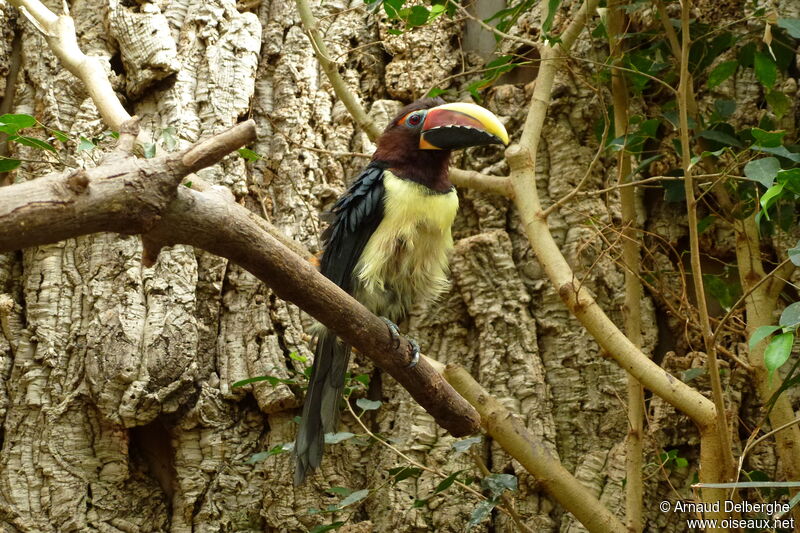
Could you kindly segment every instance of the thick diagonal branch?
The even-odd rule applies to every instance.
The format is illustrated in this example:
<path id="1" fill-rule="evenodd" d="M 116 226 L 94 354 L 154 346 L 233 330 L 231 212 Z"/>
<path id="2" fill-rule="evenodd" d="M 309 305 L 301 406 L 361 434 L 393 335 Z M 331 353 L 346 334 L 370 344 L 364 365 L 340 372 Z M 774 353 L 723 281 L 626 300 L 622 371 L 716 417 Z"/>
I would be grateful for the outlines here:
<path id="1" fill-rule="evenodd" d="M 255 126 L 249 121 L 181 152 L 149 160 L 134 159 L 122 149 L 112 152 L 102 165 L 93 169 L 49 176 L 0 189 L 0 252 L 55 242 L 68 238 L 103 231 L 143 234 L 147 245 L 188 244 L 232 260 L 266 283 L 280 297 L 294 303 L 324 324 L 398 380 L 440 425 L 457 437 L 475 432 L 480 424 L 477 412 L 424 360 L 412 368 L 407 368 L 412 356 L 411 346 L 404 340 L 397 346 L 384 322 L 322 275 L 305 259 L 294 252 L 268 229 L 267 224 L 233 201 L 227 191 L 223 194 L 213 187 L 202 193 L 180 184 L 186 175 L 218 161 L 228 153 L 255 139 Z M 123 131 L 119 146 L 131 148 L 136 132 Z"/>

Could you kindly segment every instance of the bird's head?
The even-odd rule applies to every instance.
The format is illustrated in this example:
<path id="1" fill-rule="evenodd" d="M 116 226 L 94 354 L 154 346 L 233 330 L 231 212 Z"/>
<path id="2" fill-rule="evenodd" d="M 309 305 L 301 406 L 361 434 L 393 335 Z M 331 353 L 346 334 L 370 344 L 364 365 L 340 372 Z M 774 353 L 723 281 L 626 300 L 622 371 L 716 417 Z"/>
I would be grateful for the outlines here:
<path id="1" fill-rule="evenodd" d="M 450 150 L 492 144 L 508 144 L 509 138 L 504 126 L 494 114 L 482 107 L 468 103 L 446 103 L 440 98 L 424 98 L 406 106 L 392 119 L 379 139 L 373 159 L 388 164 L 399 177 L 419 182 L 435 190 L 443 191 L 451 188 L 447 177 Z"/>

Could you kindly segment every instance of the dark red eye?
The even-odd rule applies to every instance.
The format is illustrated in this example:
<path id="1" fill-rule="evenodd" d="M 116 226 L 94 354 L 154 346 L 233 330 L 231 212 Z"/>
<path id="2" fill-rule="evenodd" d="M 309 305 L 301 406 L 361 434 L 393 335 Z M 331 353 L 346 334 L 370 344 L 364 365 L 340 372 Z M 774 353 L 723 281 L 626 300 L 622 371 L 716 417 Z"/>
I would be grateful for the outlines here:
<path id="1" fill-rule="evenodd" d="M 418 113 L 412 113 L 407 117 L 406 121 L 408 125 L 412 126 L 416 126 L 420 124 L 422 120 L 422 114 Z"/>

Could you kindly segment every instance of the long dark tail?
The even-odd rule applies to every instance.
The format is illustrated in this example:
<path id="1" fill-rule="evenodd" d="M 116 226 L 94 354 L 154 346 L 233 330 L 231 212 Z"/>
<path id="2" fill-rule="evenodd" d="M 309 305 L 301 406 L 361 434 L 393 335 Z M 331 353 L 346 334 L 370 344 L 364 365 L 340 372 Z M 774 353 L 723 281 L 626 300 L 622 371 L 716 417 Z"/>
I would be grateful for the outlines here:
<path id="1" fill-rule="evenodd" d="M 324 444 L 324 433 L 336 432 L 339 414 L 339 402 L 343 392 L 345 375 L 351 351 L 350 346 L 344 344 L 338 340 L 335 334 L 326 329 L 318 336 L 310 381 L 295 444 L 296 465 L 294 479 L 295 486 L 302 484 L 308 472 L 320 466 Z"/>

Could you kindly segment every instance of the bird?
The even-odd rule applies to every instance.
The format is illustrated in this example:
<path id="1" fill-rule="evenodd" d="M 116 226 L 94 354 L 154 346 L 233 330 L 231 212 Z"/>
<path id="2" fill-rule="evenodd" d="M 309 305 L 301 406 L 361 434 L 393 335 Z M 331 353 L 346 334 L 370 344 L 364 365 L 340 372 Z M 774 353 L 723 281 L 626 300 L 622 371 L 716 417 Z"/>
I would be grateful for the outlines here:
<path id="1" fill-rule="evenodd" d="M 476 104 L 460 102 L 446 103 L 442 98 L 423 98 L 403 107 L 389 123 L 376 142 L 376 148 L 370 162 L 356 177 L 345 193 L 336 201 L 328 215 L 331 222 L 322 235 L 323 251 L 320 263 L 320 272 L 388 323 L 393 338 L 399 338 L 395 323 L 405 317 L 416 302 L 435 299 L 449 287 L 449 253 L 453 246 L 451 228 L 458 209 L 458 195 L 448 176 L 451 150 L 491 144 L 508 145 L 509 138 L 505 127 L 493 113 Z M 335 333 L 320 326 L 316 334 L 315 353 L 306 397 L 294 446 L 295 464 L 294 485 L 301 485 L 309 473 L 320 466 L 324 447 L 324 434 L 337 431 L 339 409 L 351 348 L 336 337 Z M 419 356 L 418 344 L 411 343 L 415 352 L 412 367 Z"/>

